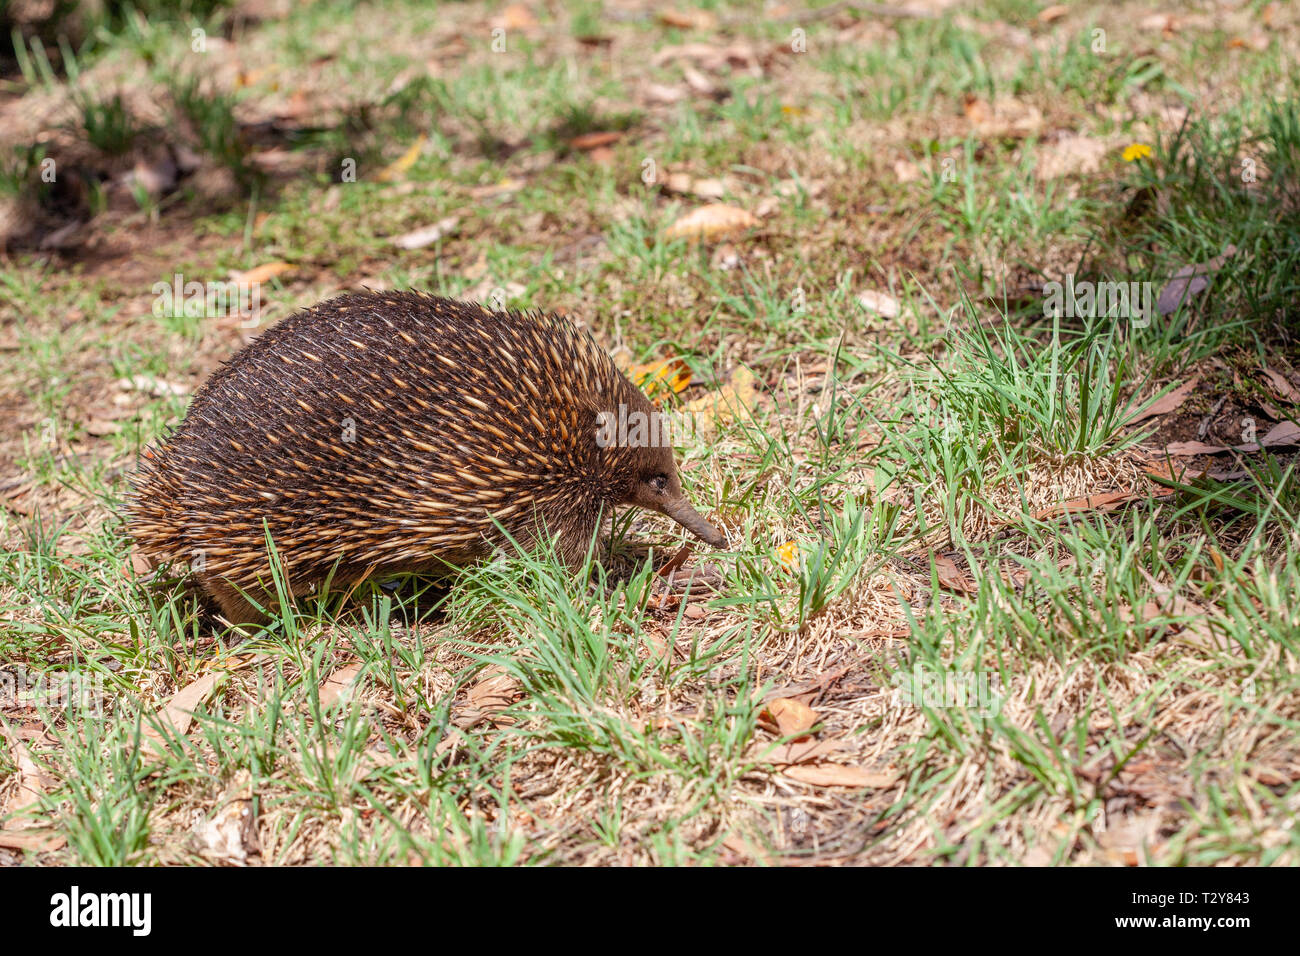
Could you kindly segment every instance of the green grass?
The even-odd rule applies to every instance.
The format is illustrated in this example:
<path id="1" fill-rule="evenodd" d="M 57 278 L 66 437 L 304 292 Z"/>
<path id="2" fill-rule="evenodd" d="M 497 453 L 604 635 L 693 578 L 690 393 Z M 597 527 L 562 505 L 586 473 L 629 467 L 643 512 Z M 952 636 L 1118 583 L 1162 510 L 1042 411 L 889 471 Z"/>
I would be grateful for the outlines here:
<path id="1" fill-rule="evenodd" d="M 653 63 L 656 50 L 721 36 L 610 18 L 591 5 L 551 14 L 492 54 L 488 6 L 392 3 L 311 4 L 245 28 L 239 86 L 196 68 L 188 28 L 223 36 L 223 4 L 114 6 L 60 46 L 51 23 L 26 42 L 13 93 L 68 96 L 70 122 L 0 159 L 0 196 L 33 201 L 54 223 L 69 210 L 33 176 L 50 156 L 98 182 L 153 138 L 188 145 L 237 186 L 216 201 L 187 177 L 164 199 L 123 208 L 99 197 L 92 244 L 72 258 L 18 242 L 0 273 L 0 434 L 0 659 L 45 676 L 103 682 L 106 711 L 0 709 L 0 723 L 45 726 L 28 748 L 54 780 L 21 822 L 50 825 L 67 845 L 24 862 L 135 865 L 230 862 L 203 842 L 226 808 L 249 809 L 257 841 L 242 850 L 268 864 L 701 864 L 811 862 L 979 864 L 1295 864 L 1295 761 L 1300 750 L 1294 594 L 1300 586 L 1300 498 L 1292 449 L 1203 462 L 1172 479 L 1147 478 L 1166 443 L 1233 433 L 1242 418 L 1297 413 L 1258 370 L 1294 371 L 1300 127 L 1286 64 L 1300 26 L 1285 10 L 1264 51 L 1242 51 L 1194 24 L 1154 42 L 1124 7 L 1038 24 L 1039 5 L 1011 1 L 929 20 L 810 22 L 808 52 L 710 64 L 701 52 Z M 748 407 L 697 413 L 707 428 L 682 453 L 686 491 L 733 539 L 728 552 L 697 551 L 670 579 L 659 571 L 685 538 L 666 522 L 626 513 L 576 576 L 547 551 L 506 556 L 447 581 L 376 582 L 283 610 L 245 636 L 223 631 L 171 571 L 156 581 L 134 570 L 120 508 L 141 449 L 180 420 L 192 389 L 244 340 L 215 316 L 154 316 L 151 288 L 158 279 L 214 280 L 276 260 L 296 267 L 265 287 L 267 322 L 347 286 L 382 284 L 570 310 L 632 364 L 682 356 L 695 376 L 674 406 L 709 399 L 743 367 L 755 376 Z M 1044 281 L 1166 282 L 1178 269 L 1224 255 L 1207 290 L 1145 326 L 1122 318 L 1045 317 Z M 765 214 L 749 233 L 705 244 L 664 238 L 667 225 L 705 200 L 667 190 L 678 173 L 727 180 L 726 202 Z M 871 785 L 825 786 L 776 761 L 783 746 L 801 735 L 838 748 L 815 766 L 869 772 Z M 716 3 L 730 43 L 788 46 L 789 28 Z M 1038 176 L 1063 131 L 1104 143 L 1096 168 Z M 1129 417 L 1194 374 L 1204 382 L 1181 409 L 1132 428 Z M 216 674 L 183 735 L 160 717 L 169 698 Z M 967 96 L 1041 123 L 988 132 L 966 116 Z M 769 714 L 773 695 L 809 701 L 816 725 L 788 735 Z M 392 238 L 454 215 L 458 225 L 427 249 L 398 250 Z M 1050 511 L 1063 500 L 1132 491 L 1111 510 Z M 575 135 L 620 131 L 606 158 L 573 149 Z M 119 384 L 142 376 L 188 388 L 163 397 Z M 144 93 L 164 115 L 147 129 L 126 105 Z M 866 311 L 864 291 L 896 298 L 896 317 Z M 18 771 L 8 744 L 0 747 L 0 794 Z M 708 77 L 716 97 L 690 91 L 682 63 Z M 671 105 L 644 96 L 648 82 L 686 91 Z M 348 692 L 331 702 L 331 675 L 357 668 Z M 420 142 L 414 162 L 385 182 L 378 175 Z M 1152 156 L 1126 163 L 1119 152 L 1132 141 L 1152 146 Z M 614 35 L 612 48 L 574 44 L 592 35 Z M 296 118 L 285 110 L 296 92 L 311 105 Z M 1185 124 L 1159 114 L 1189 106 Z"/>

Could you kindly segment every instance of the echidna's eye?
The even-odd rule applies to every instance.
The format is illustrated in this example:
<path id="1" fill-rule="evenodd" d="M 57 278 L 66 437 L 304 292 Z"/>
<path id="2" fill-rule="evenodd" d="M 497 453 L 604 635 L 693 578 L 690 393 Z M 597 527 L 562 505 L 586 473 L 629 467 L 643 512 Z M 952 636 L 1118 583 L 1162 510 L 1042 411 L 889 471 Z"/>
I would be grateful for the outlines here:
<path id="1" fill-rule="evenodd" d="M 667 476 L 660 474 L 650 479 L 649 483 L 656 492 L 661 494 L 666 490 L 668 482 Z"/>

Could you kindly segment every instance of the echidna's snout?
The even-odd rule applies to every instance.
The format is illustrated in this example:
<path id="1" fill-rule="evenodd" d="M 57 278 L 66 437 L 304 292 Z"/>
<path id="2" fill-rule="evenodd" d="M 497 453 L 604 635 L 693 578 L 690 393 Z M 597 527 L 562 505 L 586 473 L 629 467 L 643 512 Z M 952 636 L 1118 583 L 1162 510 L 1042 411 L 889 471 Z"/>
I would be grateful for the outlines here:
<path id="1" fill-rule="evenodd" d="M 673 463 L 670 448 L 638 449 L 648 460 L 639 471 L 622 503 L 635 504 L 667 515 L 710 546 L 723 548 L 728 545 L 727 538 L 693 508 L 682 489 L 676 468 Z"/>
<path id="2" fill-rule="evenodd" d="M 678 497 L 664 500 L 662 504 L 663 512 L 712 547 L 725 548 L 728 544 L 727 538 L 694 509 L 683 495 Z"/>

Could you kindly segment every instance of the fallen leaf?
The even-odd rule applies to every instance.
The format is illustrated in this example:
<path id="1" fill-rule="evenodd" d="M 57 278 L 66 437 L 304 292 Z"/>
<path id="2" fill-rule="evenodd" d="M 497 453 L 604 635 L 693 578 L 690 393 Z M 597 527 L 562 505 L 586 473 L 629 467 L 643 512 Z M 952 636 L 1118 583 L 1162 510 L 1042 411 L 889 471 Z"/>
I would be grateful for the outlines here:
<path id="1" fill-rule="evenodd" d="M 743 410 L 752 409 L 757 399 L 754 374 L 745 366 L 738 366 L 733 372 L 729 384 L 718 390 L 686 403 L 684 411 L 693 416 L 696 429 L 702 432 L 709 432 L 718 424 L 728 422 Z"/>
<path id="2" fill-rule="evenodd" d="M 1160 292 L 1157 298 L 1157 311 L 1162 315 L 1167 315 L 1177 311 L 1188 299 L 1204 290 L 1209 284 L 1209 276 L 1221 269 L 1228 258 L 1235 254 L 1236 250 L 1235 246 L 1229 245 L 1223 254 L 1215 257 L 1203 264 L 1188 264 L 1177 270 Z"/>
<path id="3" fill-rule="evenodd" d="M 684 62 L 681 66 L 684 80 L 694 93 L 704 96 L 713 97 L 718 95 L 718 88 L 702 73 L 698 69 Z"/>
<path id="4" fill-rule="evenodd" d="M 791 736 L 802 735 L 818 722 L 820 716 L 806 704 L 790 698 L 777 698 L 767 704 L 766 713 L 776 723 L 779 733 L 783 736 Z"/>
<path id="5" fill-rule="evenodd" d="M 693 543 L 688 542 L 681 547 L 656 573 L 656 577 L 667 577 L 682 567 L 691 555 L 694 549 Z"/>
<path id="6" fill-rule="evenodd" d="M 266 282 L 275 277 L 293 271 L 295 267 L 290 263 L 282 261 L 273 261 L 253 268 L 234 276 L 236 282 L 248 285 L 253 285 Z"/>
<path id="7" fill-rule="evenodd" d="M 885 318 L 895 318 L 900 314 L 901 308 L 899 301 L 887 294 L 875 291 L 865 291 L 857 297 L 858 303 L 869 312 L 880 315 Z"/>
<path id="8" fill-rule="evenodd" d="M 714 239 L 735 234 L 759 225 L 759 220 L 749 212 L 738 207 L 715 203 L 698 208 L 680 218 L 664 233 L 667 239 L 685 238 L 693 241 Z"/>
<path id="9" fill-rule="evenodd" d="M 1265 34 L 1257 32 L 1245 37 L 1235 36 L 1228 41 L 1228 49 L 1245 49 L 1262 52 L 1268 49 L 1270 42 Z"/>
<path id="10" fill-rule="evenodd" d="M 806 738 L 802 740 L 793 741 L 774 747 L 754 756 L 758 762 L 783 767 L 820 760 L 832 754 L 843 751 L 845 746 L 844 741 L 836 739 L 818 740 Z"/>
<path id="11" fill-rule="evenodd" d="M 21 735 L 22 731 L 13 732 L 0 728 L 4 738 L 9 742 L 16 767 L 16 790 L 2 815 L 11 815 L 39 805 L 40 796 L 54 789 L 57 781 L 37 765 Z M 38 852 L 52 852 L 66 844 L 66 838 L 44 828 L 15 826 L 15 821 L 11 819 L 5 825 L 6 829 L 0 829 L 0 847 Z"/>
<path id="12" fill-rule="evenodd" d="M 375 176 L 375 180 L 379 182 L 391 182 L 401 178 L 407 170 L 411 168 L 417 160 L 427 140 L 427 135 L 422 133 L 400 158 L 380 170 Z"/>
<path id="13" fill-rule="evenodd" d="M 500 712 L 512 704 L 517 694 L 522 691 L 522 685 L 512 676 L 505 672 L 498 672 L 484 678 L 471 687 L 467 695 L 467 702 L 472 709 L 483 715 Z"/>
<path id="14" fill-rule="evenodd" d="M 6 815 L 17 814 L 30 808 L 38 806 L 42 795 L 52 790 L 57 782 L 37 765 L 24 741 L 18 735 L 6 732 L 4 736 L 8 739 L 16 768 L 17 788 L 5 811 Z"/>
<path id="15" fill-rule="evenodd" d="M 1055 504 L 1032 514 L 1035 520 L 1047 520 L 1069 514 L 1093 510 L 1110 511 L 1122 504 L 1130 501 L 1148 497 L 1147 492 L 1131 491 L 1118 491 L 1084 496 Z"/>
<path id="16" fill-rule="evenodd" d="M 893 169 L 898 182 L 903 184 L 917 181 L 923 178 L 921 170 L 915 163 L 900 159 L 894 162 Z"/>
<path id="17" fill-rule="evenodd" d="M 172 696 L 160 710 L 154 715 L 157 723 L 168 729 L 176 736 L 185 736 L 193 722 L 193 712 L 212 691 L 222 676 L 222 672 L 214 672 L 200 678 Z M 165 750 L 163 730 L 147 721 L 142 724 L 142 737 L 160 754 Z"/>
<path id="18" fill-rule="evenodd" d="M 318 693 L 319 704 L 322 711 L 328 709 L 341 699 L 346 699 L 354 682 L 362 669 L 362 662 L 353 662 L 335 671 L 321 683 Z"/>
<path id="19" fill-rule="evenodd" d="M 400 248 L 410 250 L 422 248 L 440 241 L 446 236 L 455 230 L 459 222 L 459 216 L 449 216 L 432 225 L 416 230 L 395 238 L 392 242 Z"/>
<path id="20" fill-rule="evenodd" d="M 991 106 L 984 100 L 969 92 L 964 95 L 963 106 L 964 113 L 971 124 L 977 126 L 986 124 L 992 119 L 993 113 Z"/>
<path id="21" fill-rule="evenodd" d="M 1198 441 L 1180 442 L 1171 443 L 1163 450 L 1166 454 L 1174 456 L 1214 455 L 1229 451 L 1254 452 L 1264 448 L 1300 446 L 1300 426 L 1295 421 L 1287 420 L 1277 424 L 1256 443 L 1248 443 L 1232 446 L 1212 445 Z"/>
<path id="22" fill-rule="evenodd" d="M 1141 422 L 1153 417 L 1173 411 L 1180 407 L 1191 393 L 1200 380 L 1199 374 L 1183 385 L 1171 391 L 1133 414 L 1124 424 L 1131 425 Z"/>
<path id="23" fill-rule="evenodd" d="M 685 362 L 678 357 L 634 366 L 629 370 L 629 376 L 635 385 L 642 387 L 653 397 L 658 396 L 661 400 L 670 392 L 674 394 L 679 393 L 691 384 L 692 372 Z"/>
<path id="24" fill-rule="evenodd" d="M 649 102 L 667 105 L 675 104 L 687 98 L 688 94 L 679 88 L 651 82 L 646 82 L 641 89 L 643 97 Z"/>
<path id="25" fill-rule="evenodd" d="M 988 138 L 1023 138 L 1038 133 L 1043 125 L 1043 116 L 1039 107 L 1011 97 L 1000 97 L 992 104 L 968 92 L 963 100 L 963 108 L 968 121 L 981 136 Z"/>
<path id="26" fill-rule="evenodd" d="M 569 140 L 568 144 L 571 148 L 582 151 L 591 150 L 613 144 L 623 137 L 624 133 L 617 131 L 603 131 L 599 132 L 591 132 L 580 135 Z"/>
<path id="27" fill-rule="evenodd" d="M 1262 371 L 1276 397 L 1288 402 L 1300 404 L 1300 392 L 1283 374 L 1265 366 Z"/>
<path id="28" fill-rule="evenodd" d="M 960 570 L 952 559 L 935 552 L 932 557 L 935 566 L 939 584 L 949 590 L 970 594 L 978 593 L 978 587 L 972 579 Z"/>
<path id="29" fill-rule="evenodd" d="M 145 575 L 149 574 L 153 571 L 154 567 L 150 558 L 142 552 L 133 544 L 129 553 L 129 560 L 130 566 L 133 572 L 138 575 Z"/>
<path id="30" fill-rule="evenodd" d="M 690 29 L 709 30 L 716 26 L 717 22 L 716 17 L 707 11 L 699 10 L 689 11 L 663 10 L 656 13 L 656 19 L 662 25 L 682 29 Z"/>
<path id="31" fill-rule="evenodd" d="M 531 10 L 525 5 L 521 3 L 513 3 L 504 8 L 499 16 L 494 22 L 499 25 L 511 30 L 527 30 L 537 26 L 537 21 Z"/>
<path id="32" fill-rule="evenodd" d="M 735 191 L 734 186 L 726 180 L 718 178 L 696 178 L 685 172 L 677 172 L 669 175 L 664 182 L 665 191 L 680 194 L 697 196 L 704 199 L 719 200 L 730 191 Z"/>
<path id="33" fill-rule="evenodd" d="M 37 852 L 53 852 L 66 845 L 66 837 L 50 831 L 33 828 L 11 829 L 0 830 L 0 847 Z"/>
<path id="34" fill-rule="evenodd" d="M 898 779 L 896 774 L 872 772 L 861 768 L 828 763 L 811 765 L 796 765 L 785 768 L 782 772 L 785 776 L 816 786 L 831 786 L 882 789 L 892 786 Z"/>
<path id="35" fill-rule="evenodd" d="M 1055 4 L 1045 8 L 1038 13 L 1037 18 L 1039 22 L 1045 24 L 1050 23 L 1066 15 L 1070 8 L 1064 4 Z"/>

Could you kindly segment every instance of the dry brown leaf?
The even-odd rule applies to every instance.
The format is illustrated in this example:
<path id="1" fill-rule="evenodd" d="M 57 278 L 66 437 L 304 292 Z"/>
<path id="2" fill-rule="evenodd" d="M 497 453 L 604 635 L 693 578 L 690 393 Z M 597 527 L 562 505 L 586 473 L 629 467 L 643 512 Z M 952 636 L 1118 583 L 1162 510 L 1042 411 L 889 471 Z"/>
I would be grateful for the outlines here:
<path id="1" fill-rule="evenodd" d="M 1055 4 L 1042 9 L 1037 16 L 1038 21 L 1045 24 L 1053 22 L 1065 16 L 1069 11 L 1069 7 L 1065 4 Z"/>
<path id="2" fill-rule="evenodd" d="M 818 741 L 811 738 L 806 738 L 802 740 L 789 742 L 760 753 L 755 757 L 759 762 L 781 767 L 822 760 L 831 755 L 843 751 L 845 747 L 843 740 L 831 739 Z"/>
<path id="3" fill-rule="evenodd" d="M 509 707 L 522 689 L 522 685 L 510 673 L 498 672 L 480 680 L 470 688 L 467 697 L 468 706 L 481 714 L 497 713 Z"/>
<path id="4" fill-rule="evenodd" d="M 1232 446 L 1212 445 L 1198 441 L 1178 442 L 1169 444 L 1164 450 L 1166 454 L 1174 456 L 1214 455 L 1230 451 L 1253 452 L 1266 448 L 1279 447 L 1291 447 L 1300 444 L 1300 426 L 1295 421 L 1287 420 L 1279 423 L 1269 430 L 1259 441 Z"/>
<path id="5" fill-rule="evenodd" d="M 689 542 L 681 547 L 656 573 L 656 577 L 667 577 L 683 566 L 694 550 L 694 545 Z"/>
<path id="6" fill-rule="evenodd" d="M 361 662 L 353 662 L 335 671 L 321 683 L 318 691 L 320 708 L 324 711 L 332 706 L 341 699 L 345 699 L 363 666 Z"/>
<path id="7" fill-rule="evenodd" d="M 579 135 L 570 140 L 568 144 L 571 148 L 581 151 L 593 150 L 602 147 L 608 146 L 620 140 L 625 134 L 620 131 L 597 131 Z"/>
<path id="8" fill-rule="evenodd" d="M 9 743 L 16 766 L 17 788 L 5 811 L 6 814 L 15 814 L 34 806 L 38 806 L 42 794 L 50 792 L 58 782 L 38 766 L 33 758 L 26 744 L 17 734 L 6 732 L 5 736 Z"/>
<path id="9" fill-rule="evenodd" d="M 978 586 L 970 577 L 960 570 L 952 559 L 934 552 L 932 559 L 935 565 L 939 584 L 949 590 L 970 594 L 978 593 Z"/>
<path id="10" fill-rule="evenodd" d="M 718 95 L 718 88 L 700 71 L 688 63 L 682 63 L 681 68 L 685 82 L 697 95 L 712 97 Z"/>
<path id="11" fill-rule="evenodd" d="M 679 88 L 651 82 L 646 82 L 642 88 L 642 95 L 648 102 L 667 105 L 678 103 L 687 98 L 689 94 Z"/>
<path id="12" fill-rule="evenodd" d="M 686 238 L 692 241 L 711 240 L 740 233 L 757 225 L 761 222 L 749 212 L 741 208 L 718 203 L 714 203 L 699 208 L 681 217 L 669 227 L 665 234 L 668 239 Z"/>
<path id="13" fill-rule="evenodd" d="M 767 703 L 766 712 L 777 725 L 779 733 L 783 736 L 792 736 L 804 734 L 817 723 L 820 717 L 813 709 L 803 702 L 789 698 L 778 698 Z"/>
<path id="14" fill-rule="evenodd" d="M 815 786 L 831 786 L 882 789 L 892 786 L 898 779 L 897 774 L 873 772 L 861 768 L 829 763 L 803 764 L 791 766 L 781 770 L 784 775 Z"/>
<path id="15" fill-rule="evenodd" d="M 14 814 L 38 805 L 41 795 L 54 789 L 58 782 L 37 765 L 19 732 L 5 731 L 4 738 L 9 742 L 16 767 L 17 788 L 7 807 L 2 810 L 4 815 Z M 42 828 L 14 826 L 16 821 L 10 820 L 6 825 L 9 829 L 0 829 L 0 847 L 38 852 L 52 852 L 66 844 L 66 837 Z"/>
<path id="16" fill-rule="evenodd" d="M 0 830 L 0 847 L 37 852 L 53 852 L 66 845 L 66 837 L 50 831 L 31 828 L 24 829 Z"/>
<path id="17" fill-rule="evenodd" d="M 1268 49 L 1270 42 L 1267 36 L 1261 32 L 1256 32 L 1244 37 L 1235 36 L 1229 40 L 1228 45 L 1229 49 L 1245 49 L 1262 52 Z"/>
<path id="18" fill-rule="evenodd" d="M 272 261 L 235 275 L 235 281 L 251 285 L 266 282 L 275 277 L 293 271 L 295 267 L 290 263 L 282 261 Z"/>
<path id="19" fill-rule="evenodd" d="M 150 558 L 133 544 L 129 553 L 129 563 L 132 570 L 135 574 L 143 576 L 149 574 L 153 571 L 153 564 Z"/>
<path id="20" fill-rule="evenodd" d="M 1128 501 L 1149 497 L 1146 492 L 1128 491 L 1119 491 L 1084 496 L 1058 503 L 1034 513 L 1032 517 L 1038 520 L 1047 520 L 1069 514 L 1093 510 L 1109 511 Z"/>
<path id="21" fill-rule="evenodd" d="M 1262 371 L 1274 395 L 1278 398 L 1288 402 L 1300 404 L 1300 391 L 1283 374 L 1265 366 Z"/>
<path id="22" fill-rule="evenodd" d="M 1171 391 L 1145 408 L 1137 412 L 1126 421 L 1125 425 L 1133 425 L 1153 417 L 1173 411 L 1180 407 L 1186 400 L 1200 380 L 1199 374 L 1183 385 Z"/>
<path id="23" fill-rule="evenodd" d="M 1171 624 L 1174 633 L 1185 642 L 1201 648 L 1221 651 L 1226 650 L 1242 655 L 1240 645 L 1216 636 L 1210 622 L 1220 617 L 1215 610 L 1184 598 L 1167 585 L 1162 583 L 1144 569 L 1138 568 L 1160 602 L 1149 601 L 1144 608 L 1145 615 L 1144 620 L 1160 615 L 1182 619 Z"/>
<path id="24" fill-rule="evenodd" d="M 991 122 L 993 115 L 992 107 L 984 100 L 972 93 L 966 93 L 963 102 L 963 110 L 970 123 L 975 126 L 981 126 Z"/>
<path id="25" fill-rule="evenodd" d="M 717 19 L 713 14 L 702 10 L 679 11 L 679 10 L 660 10 L 655 15 L 659 23 L 665 26 L 681 29 L 691 29 L 708 30 L 714 28 L 717 24 Z"/>
<path id="26" fill-rule="evenodd" d="M 184 736 L 188 731 L 193 721 L 193 712 L 204 699 L 210 694 L 223 675 L 223 672 L 212 672 L 198 679 L 171 697 L 155 715 L 158 723 L 169 729 L 175 736 Z M 146 721 L 142 727 L 142 737 L 158 752 L 164 750 L 164 733 L 152 723 Z"/>

